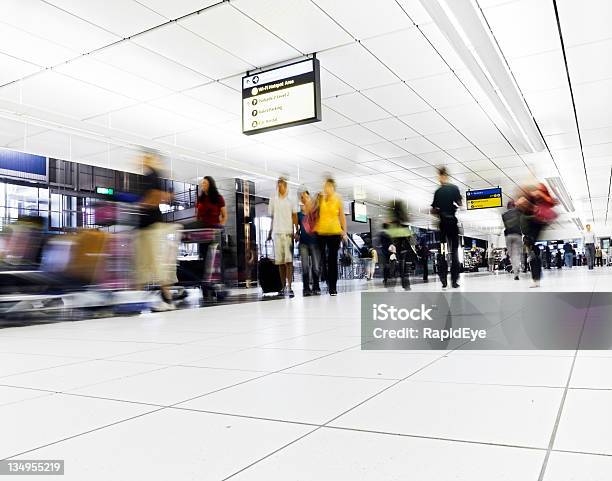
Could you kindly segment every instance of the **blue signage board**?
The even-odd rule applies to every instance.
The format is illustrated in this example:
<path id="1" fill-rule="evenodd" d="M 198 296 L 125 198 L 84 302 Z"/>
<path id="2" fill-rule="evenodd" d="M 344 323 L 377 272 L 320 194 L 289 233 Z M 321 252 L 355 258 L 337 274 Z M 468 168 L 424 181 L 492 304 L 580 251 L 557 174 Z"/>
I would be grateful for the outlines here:
<path id="1" fill-rule="evenodd" d="M 47 172 L 47 158 L 43 156 L 34 155 L 6 149 L 0 149 L 0 174 L 37 179 L 46 178 Z M 22 175 L 24 174 L 31 174 L 29 175 Z"/>
<path id="2" fill-rule="evenodd" d="M 502 189 L 499 187 L 494 188 L 466 191 L 467 210 L 479 209 L 494 208 L 502 207 Z"/>

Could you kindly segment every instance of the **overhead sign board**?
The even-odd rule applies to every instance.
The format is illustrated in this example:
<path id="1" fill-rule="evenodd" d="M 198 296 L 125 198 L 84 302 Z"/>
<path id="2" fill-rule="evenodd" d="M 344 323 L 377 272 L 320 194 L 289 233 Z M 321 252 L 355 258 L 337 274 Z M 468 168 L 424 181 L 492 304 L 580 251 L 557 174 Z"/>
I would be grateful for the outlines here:
<path id="1" fill-rule="evenodd" d="M 471 210 L 502 207 L 502 189 L 498 187 L 494 188 L 466 191 L 467 210 Z"/>
<path id="2" fill-rule="evenodd" d="M 37 180 L 47 180 L 47 158 L 42 156 L 19 152 L 6 149 L 0 149 L 0 175 Z"/>
<path id="3" fill-rule="evenodd" d="M 249 135 L 314 122 L 321 120 L 321 106 L 319 60 L 312 58 L 292 64 L 246 76 L 242 78 L 242 127 L 243 133 Z"/>

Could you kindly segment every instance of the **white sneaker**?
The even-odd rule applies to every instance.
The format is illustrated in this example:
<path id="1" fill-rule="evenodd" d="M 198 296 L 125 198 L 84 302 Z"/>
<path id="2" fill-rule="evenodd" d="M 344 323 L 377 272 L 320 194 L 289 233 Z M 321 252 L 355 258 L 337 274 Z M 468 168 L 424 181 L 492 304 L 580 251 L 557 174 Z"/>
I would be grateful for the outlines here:
<path id="1" fill-rule="evenodd" d="M 151 307 L 151 311 L 154 312 L 162 312 L 171 311 L 176 309 L 175 305 L 172 303 L 168 303 L 162 300 L 157 303 Z"/>
<path id="2" fill-rule="evenodd" d="M 538 288 L 540 287 L 540 283 L 537 281 L 534 282 L 528 287 L 533 288 Z"/>

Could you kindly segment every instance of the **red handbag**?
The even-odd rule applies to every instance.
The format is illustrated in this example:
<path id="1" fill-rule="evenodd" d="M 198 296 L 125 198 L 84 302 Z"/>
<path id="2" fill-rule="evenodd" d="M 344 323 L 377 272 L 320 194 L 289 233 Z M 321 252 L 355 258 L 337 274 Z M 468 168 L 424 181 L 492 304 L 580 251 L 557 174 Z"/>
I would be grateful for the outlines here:
<path id="1" fill-rule="evenodd" d="M 558 215 L 551 205 L 544 204 L 540 204 L 535 207 L 534 214 L 536 220 L 542 223 L 548 224 L 554 221 L 558 216 Z"/>

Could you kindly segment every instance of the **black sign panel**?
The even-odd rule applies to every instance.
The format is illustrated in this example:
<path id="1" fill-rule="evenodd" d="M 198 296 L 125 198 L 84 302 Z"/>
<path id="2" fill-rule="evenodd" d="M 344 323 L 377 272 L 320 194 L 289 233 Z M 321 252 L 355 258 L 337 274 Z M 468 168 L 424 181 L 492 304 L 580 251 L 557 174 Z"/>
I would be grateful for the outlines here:
<path id="1" fill-rule="evenodd" d="M 249 135 L 314 122 L 321 120 L 321 107 L 319 61 L 315 59 L 309 59 L 296 63 L 246 76 L 242 78 L 242 133 Z"/>

